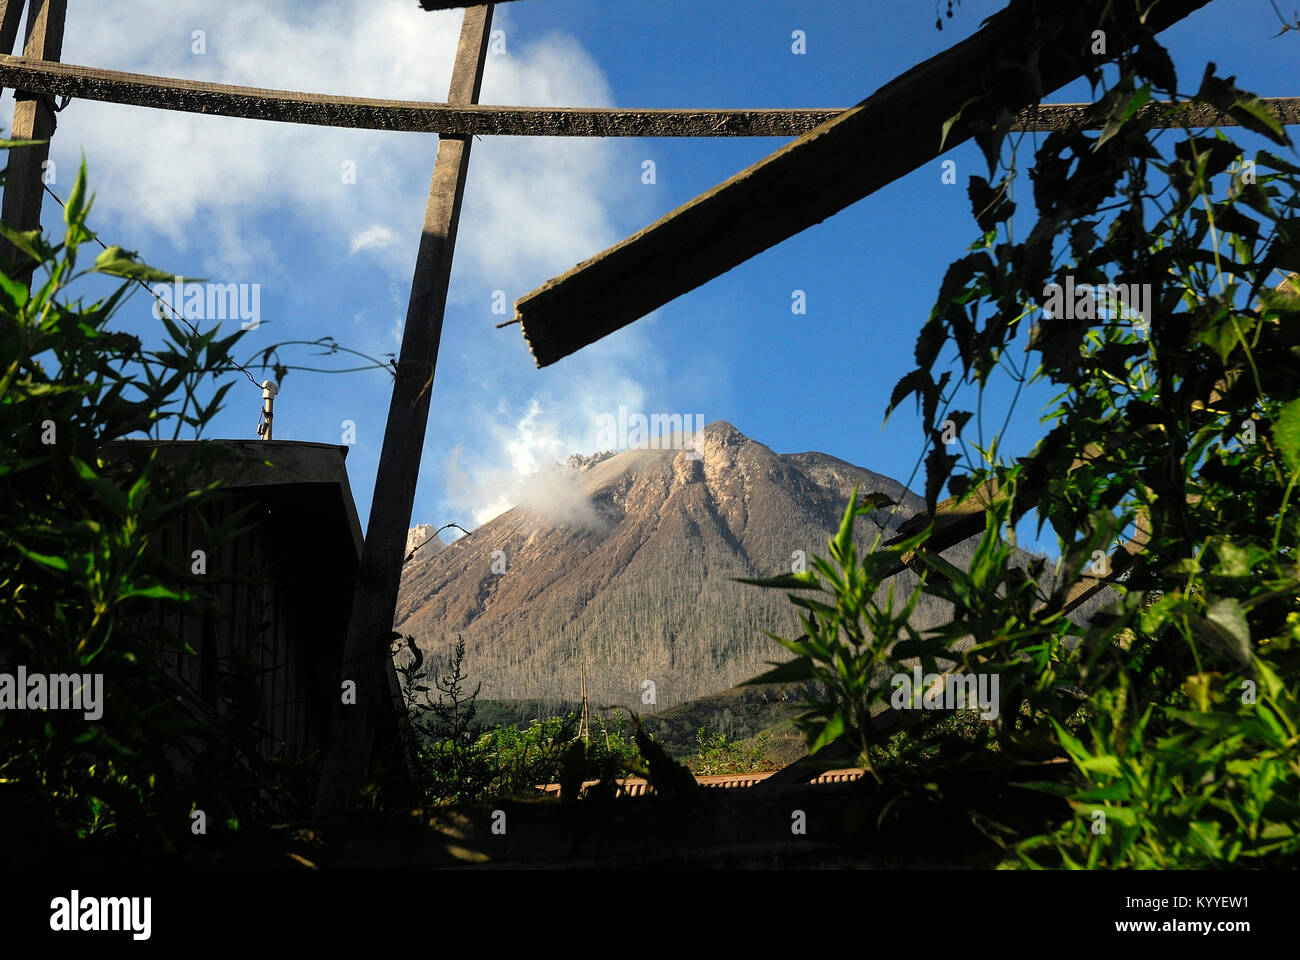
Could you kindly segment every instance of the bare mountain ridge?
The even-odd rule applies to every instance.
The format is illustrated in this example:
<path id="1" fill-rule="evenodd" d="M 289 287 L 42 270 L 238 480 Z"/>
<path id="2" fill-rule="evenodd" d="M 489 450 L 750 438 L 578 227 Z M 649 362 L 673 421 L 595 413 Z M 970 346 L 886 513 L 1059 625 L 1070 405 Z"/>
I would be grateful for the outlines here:
<path id="1" fill-rule="evenodd" d="M 881 492 L 903 504 L 892 519 L 885 510 L 858 521 L 854 534 L 861 550 L 869 549 L 882 523 L 891 530 L 923 506 L 922 500 L 892 479 L 821 453 L 778 454 L 720 420 L 704 428 L 694 450 L 639 449 L 571 461 L 539 475 L 537 493 L 448 547 L 420 551 L 404 570 L 395 626 L 435 657 L 444 657 L 457 634 L 465 636 L 471 682 L 482 681 L 484 699 L 537 699 L 558 705 L 578 701 L 583 663 L 592 704 L 625 704 L 647 714 L 726 689 L 767 669 L 767 662 L 789 657 L 763 630 L 792 637 L 800 632 L 795 610 L 783 593 L 733 582 L 734 577 L 770 576 L 790 570 L 797 551 L 824 555 L 855 483 L 863 493 Z M 938 623 L 948 614 L 937 601 L 922 598 L 920 624 Z M 970 544 L 962 544 L 945 554 L 956 564 L 969 561 Z M 654 683 L 655 703 L 644 704 L 645 680 Z M 905 571 L 897 587 L 911 590 L 916 578 Z"/>

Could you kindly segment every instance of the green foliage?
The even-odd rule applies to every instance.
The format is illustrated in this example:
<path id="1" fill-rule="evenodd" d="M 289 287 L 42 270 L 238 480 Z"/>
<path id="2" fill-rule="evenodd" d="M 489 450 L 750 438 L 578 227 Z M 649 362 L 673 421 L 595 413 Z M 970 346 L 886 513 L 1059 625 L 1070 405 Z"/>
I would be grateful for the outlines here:
<path id="1" fill-rule="evenodd" d="M 501 724 L 485 729 L 476 723 L 478 686 L 470 693 L 464 668 L 465 642 L 459 635 L 446 660 L 421 670 L 425 658 L 410 636 L 403 639 L 413 656 L 395 664 L 402 679 L 414 743 L 418 783 L 427 802 L 441 804 L 485 801 L 533 794 L 537 785 L 560 782 L 573 745 L 579 742 L 577 713 L 531 720 L 527 725 Z M 624 734 L 624 718 L 617 714 L 612 722 L 597 716 L 591 719 L 591 732 L 579 755 L 579 770 L 571 771 L 580 781 L 598 779 L 611 767 L 620 769 L 636 761 L 639 754 L 632 740 Z"/>
<path id="2" fill-rule="evenodd" d="M 45 674 L 103 674 L 101 717 L 88 719 L 82 710 L 0 710 L 0 856 L 17 862 L 75 838 L 112 837 L 145 854 L 172 851 L 190 832 L 190 812 L 199 804 L 212 822 L 241 820 L 263 809 L 285 787 L 280 771 L 256 754 L 256 704 L 244 698 L 252 679 L 233 664 L 226 673 L 226 712 L 216 716 L 168 667 L 184 649 L 173 628 L 180 613 L 202 615 L 206 585 L 165 542 L 182 518 L 197 518 L 219 495 L 210 469 L 221 452 L 205 448 L 183 463 L 166 464 L 152 454 L 116 459 L 106 444 L 128 436 L 198 435 L 221 407 L 229 382 L 204 393 L 205 381 L 230 373 L 229 352 L 242 334 L 194 330 L 165 319 L 163 344 L 153 350 L 109 325 L 135 285 L 126 281 L 95 300 L 73 293 L 100 278 L 169 278 L 119 247 L 111 247 L 86 267 L 82 248 L 94 239 L 85 222 L 92 205 L 83 164 L 65 206 L 65 239 L 55 244 L 37 231 L 0 230 L 12 246 L 9 266 L 0 278 L 0 431 L 8 438 L 0 453 L 0 669 Z M 204 531 L 213 548 L 231 534 L 236 521 Z"/>
<path id="3" fill-rule="evenodd" d="M 1296 550 L 1300 527 L 1295 494 L 1300 464 L 1300 168 L 1261 149 L 1248 159 L 1224 132 L 1187 129 L 1155 136 L 1133 117 L 1154 92 L 1177 98 L 1174 70 L 1165 51 L 1149 37 L 1117 56 L 1116 79 L 1089 110 L 1104 129 L 1057 131 L 1044 138 L 1030 173 L 1037 220 L 1013 235 L 1018 173 L 1010 163 L 995 184 L 973 176 L 969 193 L 980 237 L 949 270 L 915 347 L 918 367 L 898 381 L 889 409 L 915 396 L 928 443 L 926 499 L 932 511 L 944 487 L 983 510 L 986 526 L 966 571 L 947 561 L 930 545 L 937 532 L 932 521 L 903 543 L 858 557 L 843 530 L 808 574 L 765 581 L 768 586 L 816 593 L 790 597 L 803 611 L 804 637 L 779 641 L 797 655 L 793 670 L 826 686 L 802 719 L 811 750 L 846 735 L 866 756 L 916 762 L 915 751 L 899 750 L 895 726 L 873 720 L 890 696 L 888 678 L 916 657 L 926 673 L 954 670 L 998 677 L 1001 711 L 985 732 L 946 747 L 992 761 L 1069 760 L 1076 772 L 1071 782 L 1029 784 L 1067 799 L 1077 816 L 1006 840 L 1023 865 L 1174 867 L 1277 864 L 1300 856 L 1300 577 Z M 997 454 L 1002 427 L 984 440 L 984 392 L 1000 374 L 1022 386 L 1045 379 L 1059 390 L 1043 441 L 1015 463 Z M 1288 135 L 1260 100 L 1217 75 L 1210 64 L 1194 99 L 1217 106 L 1254 132 L 1289 147 Z M 1042 563 L 1013 563 L 1014 526 L 1032 510 L 1059 536 L 1064 577 L 1053 583 Z M 964 463 L 939 442 L 942 419 L 979 428 L 978 459 Z M 909 622 L 919 592 L 952 604 L 952 623 L 918 633 Z M 878 600 L 887 572 L 899 561 L 927 571 L 915 594 Z M 898 709 L 894 715 L 913 741 L 931 740 L 950 713 Z M 1080 626 L 1068 614 L 1103 586 L 1117 591 L 1115 603 Z M 1087 284 L 1118 294 L 1112 302 L 1062 301 L 1059 292 Z M 950 410 L 963 386 L 979 394 L 975 410 Z M 995 161 L 1004 135 L 993 130 L 981 145 Z M 843 517 L 847 526 L 864 510 L 854 495 Z"/>
<path id="4" fill-rule="evenodd" d="M 697 732 L 698 753 L 686 762 L 696 776 L 710 776 L 748 773 L 772 770 L 780 767 L 768 757 L 768 735 L 761 733 L 751 741 L 744 744 L 729 740 L 725 734 L 718 732 L 709 735 L 706 727 L 701 726 Z"/>
<path id="5" fill-rule="evenodd" d="M 1257 668 L 1265 688 L 1256 703 L 1246 705 L 1216 689 L 1221 676 L 1204 685 L 1190 684 L 1191 709 L 1149 705 L 1129 725 L 1115 719 L 1128 708 L 1128 690 L 1100 690 L 1094 700 L 1104 719 L 1090 726 L 1091 746 L 1057 726 L 1057 737 L 1081 775 L 1073 786 L 1041 785 L 1039 789 L 1065 796 L 1078 815 L 1052 832 L 1025 840 L 1015 851 L 1026 865 L 1088 866 L 1108 865 L 1157 869 L 1271 865 L 1294 859 L 1297 848 L 1296 824 L 1300 822 L 1296 742 L 1300 717 L 1294 695 L 1261 662 Z"/>
<path id="6" fill-rule="evenodd" d="M 414 656 L 402 669 L 408 713 L 417 751 L 417 768 L 425 778 L 424 789 L 435 794 L 442 792 L 455 799 L 477 799 L 489 790 L 494 774 L 477 745 L 483 732 L 476 724 L 476 702 L 480 688 L 476 686 L 471 693 L 466 686 L 467 676 L 464 670 L 465 642 L 459 637 L 443 670 L 439 672 L 433 663 L 423 675 L 419 670 L 423 657 L 413 640 L 407 636 L 406 641 Z M 424 695 L 424 704 L 417 702 L 420 694 Z"/>
<path id="7" fill-rule="evenodd" d="M 790 664 L 778 667 L 759 679 L 765 682 L 815 681 L 824 692 L 795 723 L 808 734 L 809 748 L 813 753 L 842 736 L 849 736 L 865 759 L 871 740 L 869 733 L 871 709 L 881 694 L 873 690 L 878 672 L 888 660 L 888 646 L 874 641 L 878 637 L 895 637 L 902 633 L 919 642 L 910 622 L 920 593 L 917 589 L 899 605 L 891 585 L 879 599 L 885 571 L 917 542 L 913 539 L 896 548 L 879 549 L 864 555 L 860 560 L 851 532 L 855 518 L 892 503 L 878 494 L 859 502 L 856 487 L 837 533 L 830 541 L 831 561 L 814 555 L 807 571 L 767 579 L 741 581 L 767 587 L 813 590 L 829 596 L 835 603 L 790 594 L 790 601 L 807 612 L 799 614 L 804 636 L 790 640 L 767 634 L 797 655 Z"/>

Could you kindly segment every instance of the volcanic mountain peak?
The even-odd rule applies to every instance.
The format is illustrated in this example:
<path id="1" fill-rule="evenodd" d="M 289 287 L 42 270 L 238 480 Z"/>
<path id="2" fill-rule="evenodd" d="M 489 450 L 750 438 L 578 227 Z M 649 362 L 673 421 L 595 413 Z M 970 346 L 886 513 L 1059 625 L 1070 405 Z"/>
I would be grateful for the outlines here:
<path id="1" fill-rule="evenodd" d="M 884 510 L 857 522 L 859 549 L 868 551 L 881 525 L 892 528 L 919 508 L 920 499 L 889 478 L 820 453 L 778 454 L 723 421 L 714 421 L 688 444 L 685 437 L 654 438 L 655 446 L 581 457 L 539 473 L 521 503 L 454 543 L 429 554 L 423 549 L 404 570 L 395 628 L 414 637 L 425 650 L 440 658 L 459 633 L 466 639 L 469 671 L 486 698 L 574 702 L 583 663 L 590 693 L 599 702 L 636 704 L 643 713 L 719 691 L 765 671 L 767 662 L 787 655 L 763 633 L 798 634 L 798 617 L 784 594 L 735 582 L 737 577 L 773 576 L 826 549 L 854 486 L 903 500 L 895 516 Z M 656 702 L 641 704 L 642 681 L 655 680 Z M 898 587 L 909 590 L 915 581 L 910 572 L 900 575 Z"/>
<path id="2" fill-rule="evenodd" d="M 589 469 L 599 463 L 617 454 L 616 450 L 610 449 L 588 456 L 577 453 L 571 454 L 567 459 L 565 465 L 571 469 L 579 471 Z"/>

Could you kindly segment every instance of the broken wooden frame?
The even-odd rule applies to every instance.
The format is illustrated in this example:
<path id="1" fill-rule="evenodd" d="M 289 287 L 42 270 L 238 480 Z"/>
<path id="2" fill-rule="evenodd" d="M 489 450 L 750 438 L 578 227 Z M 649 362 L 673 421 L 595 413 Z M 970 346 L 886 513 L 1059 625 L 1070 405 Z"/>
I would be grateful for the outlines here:
<path id="1" fill-rule="evenodd" d="M 515 317 L 539 367 L 548 365 L 605 336 L 854 203 L 976 135 L 1004 123 L 1046 94 L 1080 77 L 1097 64 L 1084 43 L 1111 4 L 1101 0 L 1042 8 L 1035 2 L 1017 2 L 987 19 L 978 33 L 899 76 L 864 101 L 685 204 L 639 232 L 542 285 L 516 302 Z M 1114 48 L 1133 47 L 1141 36 L 1157 34 L 1210 0 L 1168 0 L 1154 5 L 1142 21 L 1112 19 L 1110 42 Z M 1030 49 L 1034 37 L 1045 33 L 1053 37 L 1039 49 Z M 1025 65 L 1036 65 L 1037 75 L 1030 78 Z"/>

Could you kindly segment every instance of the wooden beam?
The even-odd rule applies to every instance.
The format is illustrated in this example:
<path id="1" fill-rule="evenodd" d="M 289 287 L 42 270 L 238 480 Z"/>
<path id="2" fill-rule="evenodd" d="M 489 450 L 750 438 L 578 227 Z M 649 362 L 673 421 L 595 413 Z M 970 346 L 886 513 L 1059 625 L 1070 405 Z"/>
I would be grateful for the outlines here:
<path id="1" fill-rule="evenodd" d="M 44 189 L 44 167 L 49 155 L 48 142 L 10 150 L 0 218 L 13 230 L 25 231 L 39 228 Z M 25 59 L 57 61 L 61 55 L 67 0 L 31 0 L 24 49 Z M 22 87 L 15 91 L 14 119 L 8 137 L 20 140 L 48 140 L 53 134 L 56 121 L 45 96 L 36 96 Z M 29 282 L 34 267 L 27 256 L 19 252 L 6 242 L 0 248 L 0 256 L 9 268 L 9 275 L 23 282 Z M 16 24 L 8 21 L 11 11 L 7 4 L 0 22 L 1 42 L 11 28 L 16 32 Z"/>
<path id="2" fill-rule="evenodd" d="M 326 752 L 315 810 L 320 819 L 334 819 L 350 812 L 366 776 L 379 713 L 392 704 L 385 683 L 400 576 L 427 424 L 431 395 L 472 139 L 446 136 L 440 138 L 413 279 L 405 326 L 343 657 L 341 680 L 355 682 L 355 705 L 336 705 L 331 740 Z M 491 4 L 466 8 L 448 96 L 450 103 L 473 103 L 479 96 L 493 9 Z"/>
<path id="3" fill-rule="evenodd" d="M 421 8 L 427 11 L 435 11 L 472 6 L 462 0 L 419 0 Z M 509 0 L 498 0 L 498 2 L 509 2 Z"/>
<path id="4" fill-rule="evenodd" d="M 1240 120 L 1206 103 L 1182 103 L 1174 104 L 1169 101 L 1149 101 L 1135 112 L 1134 121 L 1155 128 L 1198 128 L 1240 126 Z M 1084 103 L 1069 104 L 1044 104 L 1026 107 L 1018 112 L 1009 127 L 1010 131 L 1050 132 L 1074 129 L 1102 129 L 1106 122 L 1088 117 L 1093 105 Z M 1300 97 L 1259 98 L 1284 125 L 1300 125 Z"/>
<path id="5" fill-rule="evenodd" d="M 1104 20 L 1112 51 L 1132 45 L 1141 33 L 1161 31 L 1210 0 L 1165 0 L 1149 9 L 1144 26 L 1137 23 L 1133 5 L 1086 0 L 1066 6 L 1023 0 L 988 18 L 978 34 L 908 71 L 859 104 L 663 217 L 657 222 L 520 298 L 514 311 L 538 366 L 545 366 L 626 325 L 881 188 L 975 135 L 978 123 L 995 123 L 1000 112 L 1012 116 L 1043 95 L 1081 76 L 1097 62 L 1087 51 L 1091 32 Z M 1040 93 L 1026 76 L 1027 64 L 1036 66 Z M 1031 44 L 1038 35 L 1051 37 L 1037 50 Z M 960 114 L 959 118 L 943 138 L 944 124 Z"/>
<path id="6" fill-rule="evenodd" d="M 274 121 L 338 127 L 457 135 L 552 136 L 650 136 L 673 137 L 769 136 L 790 137 L 805 133 L 841 111 L 837 109 L 625 109 L 520 107 L 373 99 L 228 85 L 122 72 L 68 64 L 53 65 L 10 56 L 0 56 L 0 84 L 44 93 L 151 108 Z"/>
<path id="7" fill-rule="evenodd" d="M 9 55 L 13 52 L 24 7 L 25 0 L 0 0 L 0 54 Z"/>
<path id="8" fill-rule="evenodd" d="M 743 109 L 582 108 L 469 105 L 338 96 L 184 80 L 0 55 L 0 84 L 46 94 L 150 108 L 280 122 L 359 129 L 483 136 L 639 137 L 705 138 L 724 137 L 800 137 L 850 108 Z M 1102 124 L 1086 120 L 1087 104 L 1045 104 L 1020 111 L 1011 126 L 1013 130 L 1048 132 L 1076 127 L 1097 128 Z M 1138 111 L 1138 119 L 1157 127 L 1186 123 L 1194 127 L 1235 125 L 1237 120 L 1201 103 L 1175 119 L 1161 102 L 1151 102 Z M 1285 124 L 1300 124 L 1300 98 L 1267 98 L 1263 100 Z"/>
<path id="9" fill-rule="evenodd" d="M 17 38 L 18 30 L 25 4 L 25 0 L 0 0 L 0 55 L 9 55 L 13 53 Z M 1 93 L 4 87 L 0 86 Z"/>

